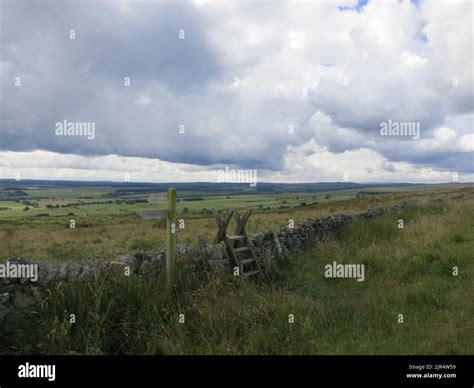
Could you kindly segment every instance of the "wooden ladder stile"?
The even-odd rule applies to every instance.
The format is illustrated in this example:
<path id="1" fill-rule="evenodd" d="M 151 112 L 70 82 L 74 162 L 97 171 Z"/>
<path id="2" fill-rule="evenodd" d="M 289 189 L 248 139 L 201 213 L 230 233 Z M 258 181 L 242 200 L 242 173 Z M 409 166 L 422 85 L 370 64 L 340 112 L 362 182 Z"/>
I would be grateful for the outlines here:
<path id="1" fill-rule="evenodd" d="M 245 226 L 252 212 L 251 210 L 247 211 L 241 217 L 236 210 L 229 210 L 224 217 L 218 215 L 216 218 L 219 228 L 215 239 L 215 243 L 223 241 L 230 258 L 239 269 L 239 273 L 245 278 L 255 275 L 263 275 L 253 244 L 245 229 Z M 232 216 L 235 218 L 237 226 L 234 235 L 228 235 L 226 231 Z"/>

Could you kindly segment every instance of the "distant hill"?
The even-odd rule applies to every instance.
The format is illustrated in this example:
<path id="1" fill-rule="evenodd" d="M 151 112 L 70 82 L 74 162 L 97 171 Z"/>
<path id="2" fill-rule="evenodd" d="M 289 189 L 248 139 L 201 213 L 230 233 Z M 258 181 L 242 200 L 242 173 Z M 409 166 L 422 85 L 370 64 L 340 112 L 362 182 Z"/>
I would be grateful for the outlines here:
<path id="1" fill-rule="evenodd" d="M 404 187 L 469 185 L 466 183 L 427 184 L 399 183 L 369 183 L 339 182 L 295 183 L 269 183 L 265 182 L 259 183 L 254 187 L 250 187 L 249 183 L 228 183 L 206 182 L 175 182 L 163 183 L 129 182 L 87 181 L 42 180 L 27 180 L 17 181 L 10 179 L 0 180 L 0 188 L 3 190 L 11 190 L 13 186 L 17 190 L 27 187 L 43 188 L 60 187 L 104 187 L 113 188 L 115 192 L 110 195 L 124 195 L 133 193 L 142 194 L 167 190 L 171 185 L 186 196 L 185 192 L 200 193 L 230 194 L 234 195 L 245 194 L 312 192 L 333 191 L 337 190 L 378 188 L 383 187 L 387 188 Z"/>

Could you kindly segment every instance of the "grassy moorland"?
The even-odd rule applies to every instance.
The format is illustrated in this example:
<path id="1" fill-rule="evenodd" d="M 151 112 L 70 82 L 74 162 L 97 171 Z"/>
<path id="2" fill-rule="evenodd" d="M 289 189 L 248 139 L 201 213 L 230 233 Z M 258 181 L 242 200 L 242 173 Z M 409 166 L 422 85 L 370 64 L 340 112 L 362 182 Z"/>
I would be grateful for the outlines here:
<path id="1" fill-rule="evenodd" d="M 404 229 L 397 229 L 397 215 L 388 214 L 372 220 L 360 221 L 348 227 L 340 235 L 331 237 L 303 254 L 275 262 L 272 273 L 265 281 L 253 283 L 207 273 L 191 273 L 181 264 L 177 289 L 170 297 L 164 293 L 162 280 L 133 277 L 116 279 L 95 278 L 81 285 L 59 284 L 31 320 L 23 323 L 23 336 L 2 345 L 2 352 L 61 354 L 474 354 L 474 270 L 474 197 L 467 194 L 463 199 L 455 200 L 422 198 L 414 202 L 403 215 Z M 365 265 L 365 281 L 359 283 L 354 279 L 326 279 L 323 266 L 334 261 L 341 263 L 360 263 Z M 69 313 L 76 313 L 76 323 L 72 324 L 66 319 Z M 453 266 L 459 268 L 458 276 L 453 276 Z M 289 314 L 294 314 L 294 323 L 289 322 Z M 184 322 L 179 322 L 180 314 L 184 314 Z M 399 323 L 399 314 L 403 314 L 403 323 Z"/>
<path id="2" fill-rule="evenodd" d="M 0 187 L 0 218 L 0 259 L 15 256 L 22 256 L 31 259 L 53 261 L 64 261 L 99 256 L 107 260 L 118 254 L 139 251 L 157 251 L 165 245 L 164 221 L 154 220 L 143 221 L 140 216 L 143 210 L 165 208 L 163 193 L 158 193 L 158 203 L 150 205 L 147 201 L 150 193 L 140 194 L 140 190 L 123 192 L 109 187 L 14 187 L 10 186 Z M 259 232 L 286 226 L 290 218 L 296 222 L 335 213 L 349 213 L 406 201 L 422 203 L 439 196 L 454 195 L 473 191 L 472 186 L 460 187 L 447 185 L 439 187 L 383 187 L 364 189 L 350 189 L 317 192 L 229 193 L 178 192 L 177 216 L 185 221 L 185 229 L 178 229 L 178 244 L 195 245 L 199 235 L 211 242 L 217 229 L 212 213 L 229 209 L 253 209 L 254 213 L 250 219 L 248 226 L 248 232 Z M 370 192 L 368 196 L 360 198 L 356 195 L 361 191 Z M 75 220 L 75 229 L 70 229 L 70 218 Z"/>

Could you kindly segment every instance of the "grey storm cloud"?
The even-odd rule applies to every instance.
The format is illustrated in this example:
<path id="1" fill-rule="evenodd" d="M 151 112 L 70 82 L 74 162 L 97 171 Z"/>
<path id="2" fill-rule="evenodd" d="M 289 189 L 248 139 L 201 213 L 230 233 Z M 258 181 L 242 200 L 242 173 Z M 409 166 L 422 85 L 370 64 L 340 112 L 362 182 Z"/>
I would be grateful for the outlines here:
<path id="1" fill-rule="evenodd" d="M 455 56 L 453 68 L 465 84 L 454 91 L 451 84 L 450 60 L 439 47 L 430 46 L 430 39 L 439 36 L 432 23 L 421 23 L 419 19 L 431 17 L 430 13 L 418 15 L 417 7 L 406 4 L 400 22 L 407 32 L 407 46 L 401 50 L 398 42 L 386 44 L 364 27 L 357 12 L 341 12 L 336 4 L 298 5 L 258 3 L 211 4 L 201 7 L 191 2 L 43 2 L 3 1 L 1 5 L 1 111 L 0 150 L 23 151 L 42 149 L 66 154 L 138 156 L 199 165 L 231 164 L 278 171 L 288 146 L 301 146 L 313 139 L 335 153 L 365 147 L 375 149 L 391 161 L 403 161 L 445 169 L 472 171 L 472 153 L 460 155 L 453 149 L 420 150 L 413 142 L 379 138 L 379 123 L 388 119 L 420 122 L 427 137 L 457 114 L 472 117 L 472 56 L 470 71 L 464 57 Z M 95 123 L 95 138 L 55 136 L 55 123 L 65 120 Z M 472 134 L 472 121 L 466 120 L 454 129 L 461 135 Z M 420 31 L 426 25 L 428 42 L 419 41 Z M 366 7 L 370 20 L 377 19 L 375 4 L 372 16 L 369 3 Z M 359 25 L 337 33 L 349 21 Z M 21 87 L 14 86 L 15 77 L 21 77 Z M 124 86 L 124 77 L 130 77 L 131 87 Z M 333 38 L 328 23 L 336 23 Z M 76 38 L 70 40 L 70 29 L 75 30 Z M 290 136 L 287 129 L 294 125 L 295 133 Z M 181 28 L 186 39 L 178 39 Z M 348 81 L 347 87 L 341 83 L 345 76 Z M 322 69 L 321 63 L 334 62 Z"/>

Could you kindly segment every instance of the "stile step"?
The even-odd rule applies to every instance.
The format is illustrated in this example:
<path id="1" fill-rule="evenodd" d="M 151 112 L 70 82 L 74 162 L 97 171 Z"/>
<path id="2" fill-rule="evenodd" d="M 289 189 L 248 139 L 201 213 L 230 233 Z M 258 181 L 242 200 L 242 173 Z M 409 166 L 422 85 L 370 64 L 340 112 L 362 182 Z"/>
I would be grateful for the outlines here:
<path id="1" fill-rule="evenodd" d="M 258 272 L 260 271 L 257 270 L 253 271 L 245 272 L 243 275 L 246 277 L 254 276 L 255 275 L 260 273 Z"/>
<path id="2" fill-rule="evenodd" d="M 234 250 L 236 253 L 249 251 L 251 249 L 248 247 L 241 247 L 239 248 L 235 248 Z"/>
<path id="3" fill-rule="evenodd" d="M 254 262 L 256 261 L 252 258 L 250 259 L 246 259 L 240 260 L 240 263 L 244 265 L 247 264 Z"/>
<path id="4" fill-rule="evenodd" d="M 226 237 L 230 240 L 243 240 L 245 237 L 241 235 L 229 235 Z"/>

